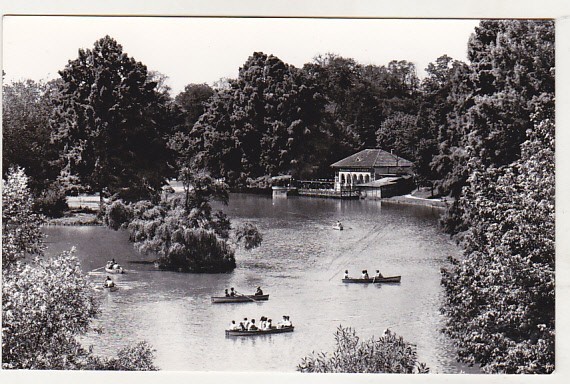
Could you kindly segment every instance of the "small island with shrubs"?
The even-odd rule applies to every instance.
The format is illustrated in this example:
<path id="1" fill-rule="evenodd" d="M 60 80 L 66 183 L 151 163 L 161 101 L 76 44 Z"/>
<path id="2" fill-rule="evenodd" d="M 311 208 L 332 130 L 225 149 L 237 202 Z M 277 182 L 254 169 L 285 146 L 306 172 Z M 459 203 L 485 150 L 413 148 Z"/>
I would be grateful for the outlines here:
<path id="1" fill-rule="evenodd" d="M 229 191 L 226 184 L 211 177 L 206 171 L 191 171 L 187 168 L 183 168 L 180 175 L 184 189 L 183 193 L 171 196 L 167 193 L 156 203 L 146 200 L 129 203 L 119 199 L 103 205 L 100 214 L 105 224 L 115 230 L 124 229 L 128 230 L 130 239 L 139 252 L 158 256 L 155 262 L 160 269 L 183 272 L 210 273 L 220 273 L 232 271 L 236 267 L 235 256 L 235 246 L 242 244 L 247 250 L 261 245 L 262 235 L 252 223 L 246 223 L 239 225 L 233 230 L 228 216 L 221 211 L 213 213 L 210 201 L 215 200 L 227 204 L 229 197 Z"/>

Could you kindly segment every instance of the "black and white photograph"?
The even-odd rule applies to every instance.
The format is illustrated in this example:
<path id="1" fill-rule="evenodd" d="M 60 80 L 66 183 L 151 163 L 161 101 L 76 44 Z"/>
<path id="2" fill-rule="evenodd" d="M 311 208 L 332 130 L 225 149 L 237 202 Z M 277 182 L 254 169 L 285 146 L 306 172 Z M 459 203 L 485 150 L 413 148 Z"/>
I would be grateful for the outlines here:
<path id="1" fill-rule="evenodd" d="M 429 378 L 515 375 L 552 378 L 560 369 L 558 351 L 568 345 L 559 339 L 560 294 L 560 255 L 557 188 L 560 184 L 558 134 L 558 22 L 555 15 L 535 17 L 383 17 L 379 15 L 268 15 L 245 11 L 237 14 L 137 14 L 7 13 L 2 18 L 2 373 L 49 371 L 125 371 L 201 373 L 290 374 L 290 382 L 334 373 L 348 383 L 352 378 L 379 381 L 387 374 L 424 375 Z"/>

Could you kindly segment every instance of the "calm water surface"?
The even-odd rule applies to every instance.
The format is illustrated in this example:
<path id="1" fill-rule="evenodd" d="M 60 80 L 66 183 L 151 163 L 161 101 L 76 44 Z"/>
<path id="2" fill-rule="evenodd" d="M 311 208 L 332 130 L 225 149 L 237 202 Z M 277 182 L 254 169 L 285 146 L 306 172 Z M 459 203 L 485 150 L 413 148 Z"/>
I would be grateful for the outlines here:
<path id="1" fill-rule="evenodd" d="M 237 268 L 229 274 L 186 274 L 158 271 L 151 266 L 130 262 L 146 258 L 134 251 L 126 233 L 99 227 L 47 227 L 49 253 L 54 254 L 75 245 L 82 267 L 95 287 L 107 276 L 101 268 L 108 259 L 114 258 L 128 270 L 127 274 L 113 277 L 120 290 L 114 293 L 97 291 L 102 301 L 102 314 L 95 323 L 105 329 L 102 336 L 87 335 L 84 342 L 94 345 L 96 353 L 113 355 L 115 351 L 129 343 L 146 339 L 157 351 L 157 364 L 162 370 L 233 371 L 294 371 L 301 358 L 313 351 L 331 351 L 334 346 L 334 332 L 339 325 L 354 327 L 361 338 L 378 337 L 387 327 L 418 346 L 419 361 L 426 362 L 434 373 L 452 373 L 468 369 L 453 362 L 454 350 L 449 339 L 440 333 L 444 318 L 439 313 L 443 292 L 440 283 L 440 268 L 446 265 L 446 256 L 458 254 L 459 250 L 437 227 L 437 217 L 430 208 L 386 205 L 371 201 L 348 201 L 302 198 L 279 198 L 232 194 L 229 205 L 223 208 L 235 223 L 246 221 L 254 222 L 264 234 L 263 246 L 251 251 L 237 250 Z M 232 319 L 270 317 L 275 321 L 288 314 L 296 328 L 294 333 L 226 339 L 224 331 Z M 379 268 L 384 275 L 402 275 L 400 285 L 370 285 L 342 284 L 341 279 L 345 269 L 357 276 L 363 268 L 372 273 Z M 211 304 L 210 296 L 223 294 L 225 288 L 234 287 L 240 293 L 252 293 L 259 284 L 271 299 L 264 303 Z M 332 224 L 340 219 L 346 227 L 344 231 L 332 230 Z"/>

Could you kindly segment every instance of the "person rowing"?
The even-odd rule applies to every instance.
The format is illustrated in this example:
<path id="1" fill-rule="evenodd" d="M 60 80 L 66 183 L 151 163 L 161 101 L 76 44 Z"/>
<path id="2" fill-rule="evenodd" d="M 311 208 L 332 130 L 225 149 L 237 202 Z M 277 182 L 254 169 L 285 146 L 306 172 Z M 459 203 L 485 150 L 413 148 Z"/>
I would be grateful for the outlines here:
<path id="1" fill-rule="evenodd" d="M 225 297 L 230 297 L 230 292 L 229 294 L 228 289 L 225 289 Z"/>
<path id="2" fill-rule="evenodd" d="M 349 277 L 349 275 L 348 270 L 345 270 L 344 277 L 344 279 L 348 279 Z"/>
<path id="3" fill-rule="evenodd" d="M 236 296 L 236 292 L 233 287 L 231 287 L 230 292 L 230 296 L 232 297 Z"/>
<path id="4" fill-rule="evenodd" d="M 108 276 L 107 277 L 105 281 L 105 283 L 104 283 L 106 288 L 111 288 L 115 286 L 115 285 L 112 279 Z"/>
<path id="5" fill-rule="evenodd" d="M 369 279 L 369 276 L 367 270 L 363 270 L 362 273 L 361 278 L 364 279 Z"/>
<path id="6" fill-rule="evenodd" d="M 379 270 L 376 270 L 376 273 L 375 278 L 382 278 L 384 277 L 380 272 Z"/>
<path id="7" fill-rule="evenodd" d="M 254 295 L 257 296 L 262 296 L 263 294 L 263 292 L 259 286 L 258 286 L 256 291 Z"/>

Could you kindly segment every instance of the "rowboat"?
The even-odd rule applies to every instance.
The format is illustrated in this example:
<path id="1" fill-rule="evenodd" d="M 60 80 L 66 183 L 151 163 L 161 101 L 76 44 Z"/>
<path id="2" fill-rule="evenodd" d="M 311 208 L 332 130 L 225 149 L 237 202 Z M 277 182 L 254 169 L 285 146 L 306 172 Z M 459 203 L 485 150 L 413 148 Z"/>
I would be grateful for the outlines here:
<path id="1" fill-rule="evenodd" d="M 109 291 L 112 292 L 114 292 L 118 290 L 119 288 L 117 286 L 113 286 L 109 287 L 105 286 L 104 288 Z"/>
<path id="2" fill-rule="evenodd" d="M 333 226 L 333 229 L 338 230 L 343 230 L 343 228 L 342 224 L 337 224 Z"/>
<path id="3" fill-rule="evenodd" d="M 381 277 L 383 278 L 374 277 L 366 279 L 360 278 L 343 278 L 342 281 L 344 283 L 400 283 L 401 279 L 401 276 L 392 276 L 388 277 Z"/>
<path id="4" fill-rule="evenodd" d="M 294 332 L 294 326 L 289 326 L 291 327 L 287 327 L 277 328 L 277 327 L 265 330 L 245 330 L 247 331 L 239 330 L 226 330 L 225 332 L 226 336 L 255 336 L 269 334 L 279 333 Z"/>
<path id="5" fill-rule="evenodd" d="M 124 269 L 123 268 L 119 266 L 118 268 L 111 268 L 105 267 L 105 271 L 108 273 L 115 274 L 122 274 L 124 273 Z"/>
<path id="6" fill-rule="evenodd" d="M 267 301 L 269 297 L 269 293 L 265 295 L 242 295 L 225 297 L 211 297 L 212 303 L 225 303 L 246 302 L 263 301 Z"/>

